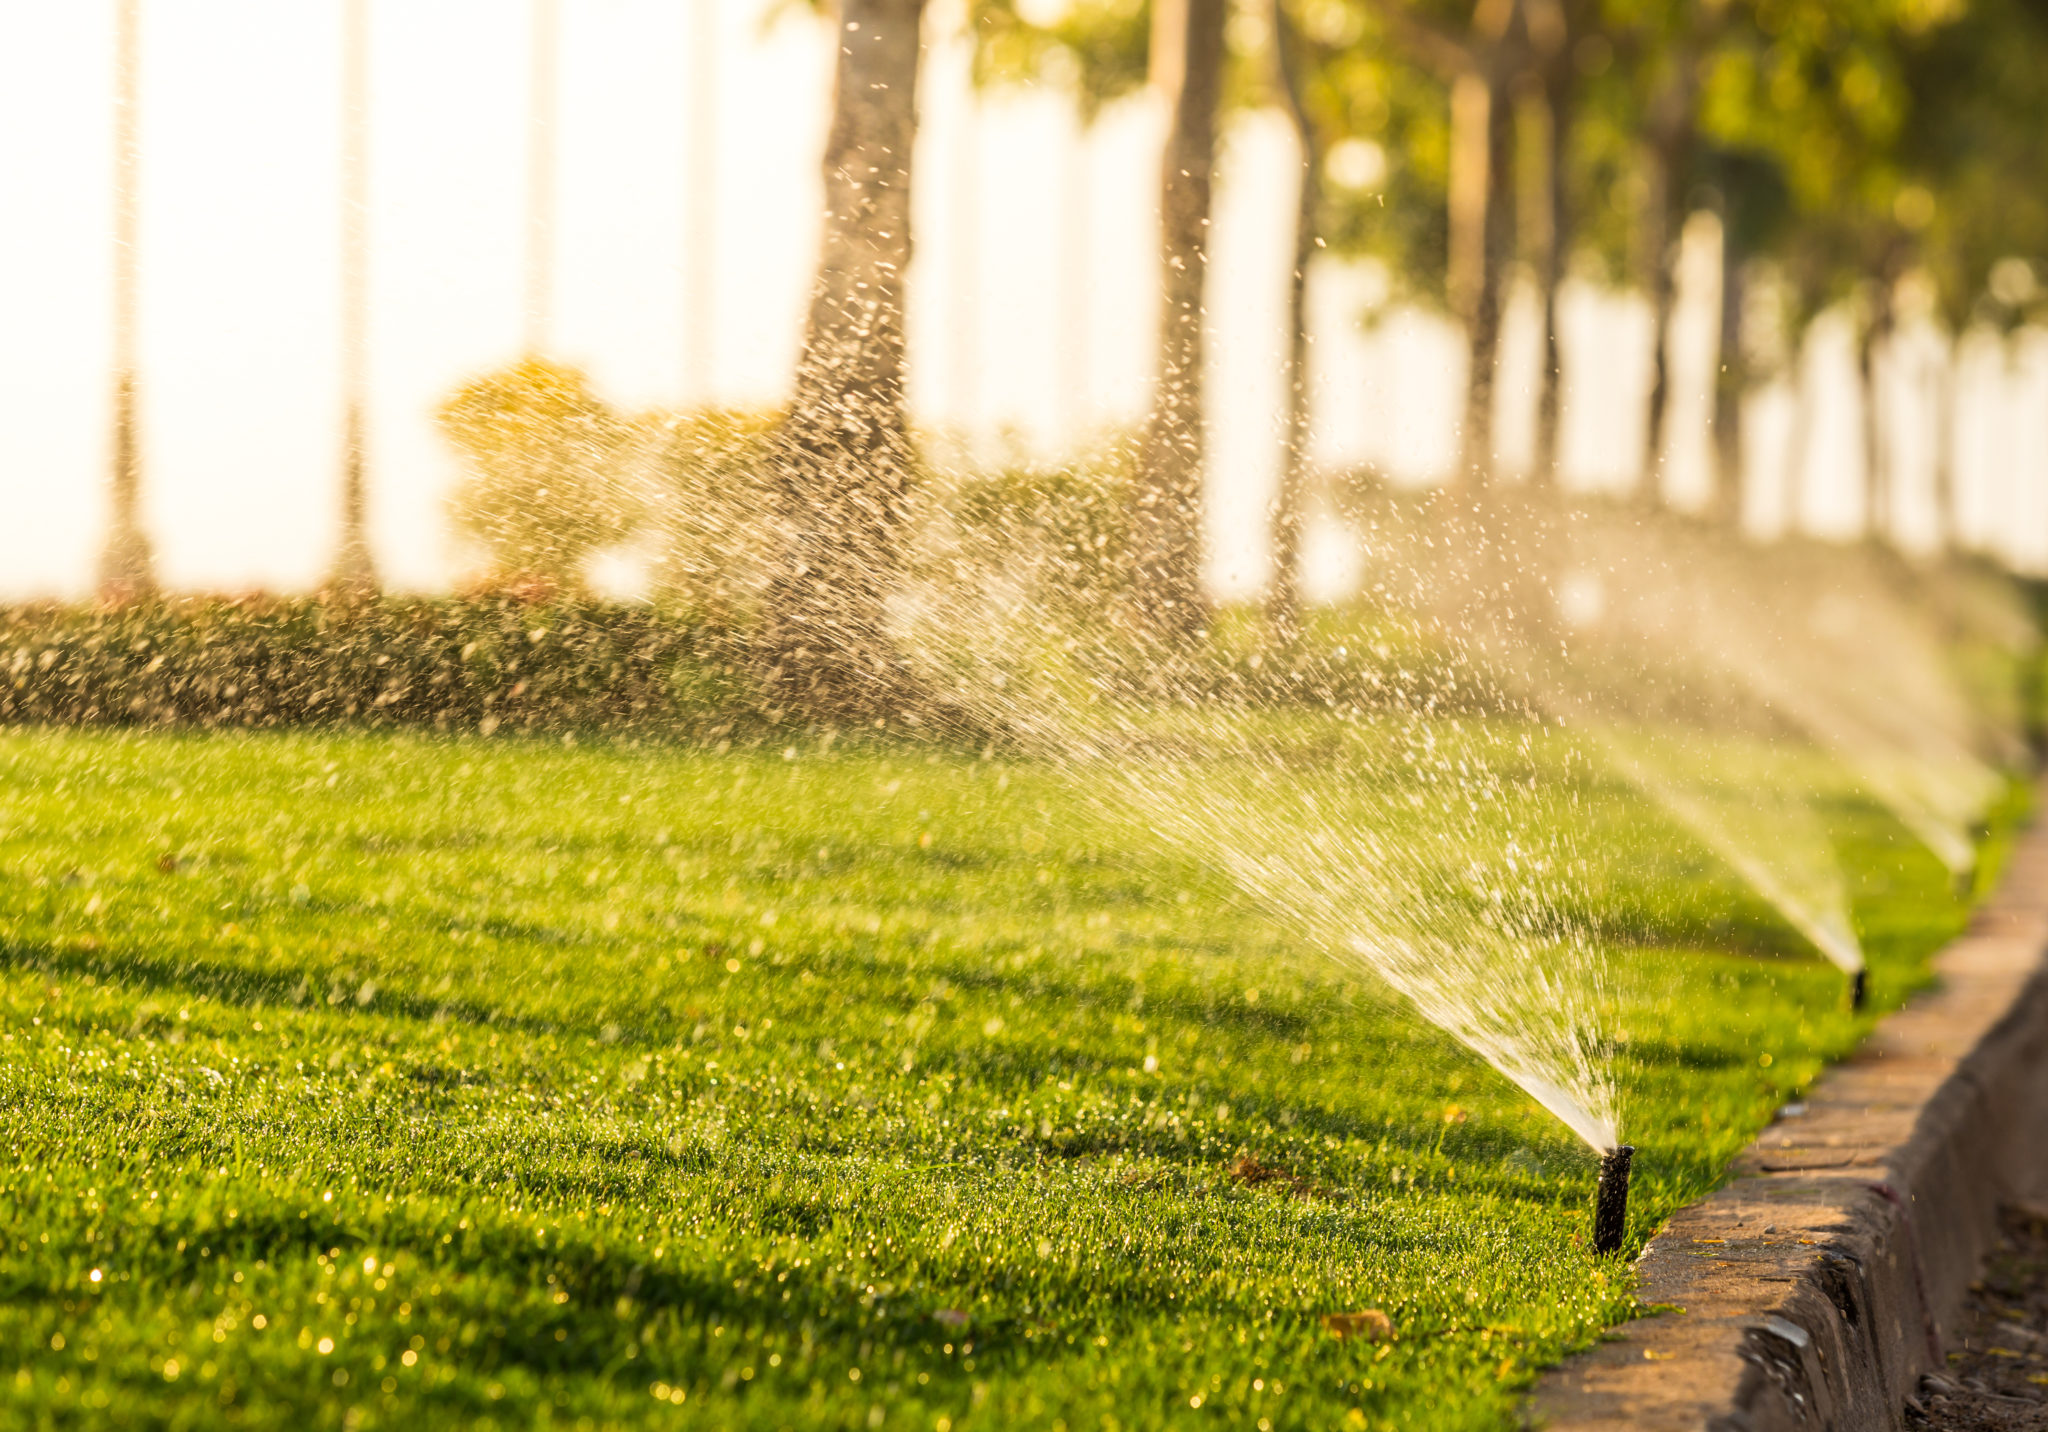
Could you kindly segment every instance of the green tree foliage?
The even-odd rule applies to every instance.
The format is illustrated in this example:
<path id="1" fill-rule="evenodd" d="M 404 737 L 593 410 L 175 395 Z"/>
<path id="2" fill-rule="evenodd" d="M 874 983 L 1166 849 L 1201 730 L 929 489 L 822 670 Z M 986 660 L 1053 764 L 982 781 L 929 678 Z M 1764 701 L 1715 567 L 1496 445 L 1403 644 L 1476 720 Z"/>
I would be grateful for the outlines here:
<path id="1" fill-rule="evenodd" d="M 1716 401 L 1717 442 L 1732 469 L 1740 394 L 1765 351 L 1744 343 L 1742 317 L 1762 294 L 1782 303 L 1780 358 L 1796 350 L 1800 329 L 1824 308 L 1847 301 L 1862 322 L 1865 369 L 1893 323 L 1893 294 L 1911 272 L 1932 274 L 1950 324 L 1985 318 L 2012 325 L 2048 302 L 2048 177 L 2037 136 L 2039 75 L 2048 72 L 2048 10 L 2037 0 L 1277 0 L 1278 9 L 1242 0 L 1233 9 L 1227 106 L 1286 105 L 1320 164 L 1301 228 L 1329 252 L 1382 259 L 1398 298 L 1448 306 L 1471 330 L 1475 375 L 1466 428 L 1484 427 L 1493 322 L 1511 256 L 1524 261 L 1542 299 L 1552 374 L 1557 366 L 1554 292 L 1569 267 L 1649 296 L 1662 360 L 1679 236 L 1689 212 L 1714 210 L 1724 233 L 1722 348 L 1727 365 Z M 976 0 L 977 78 L 1069 84 L 1086 116 L 1146 81 L 1154 17 L 1144 0 L 1080 0 L 1048 23 L 1032 24 L 1017 0 Z M 1492 113 L 1514 105 L 1513 134 L 1459 142 L 1453 91 L 1483 78 Z M 1556 393 L 1551 379 L 1539 397 L 1538 467 L 1554 454 Z M 1292 86 L 1277 85 L 1271 37 L 1277 28 L 1294 37 Z M 1645 466 L 1661 455 L 1662 361 L 1652 392 Z M 1491 148 L 1485 205 L 1470 199 L 1477 148 Z"/>
<path id="2" fill-rule="evenodd" d="M 582 586 L 584 566 L 594 552 L 629 535 L 644 516 L 641 505 L 619 478 L 619 460 L 632 434 L 632 426 L 592 391 L 585 376 L 574 368 L 533 357 L 464 385 L 440 407 L 440 429 L 463 456 L 467 472 L 451 503 L 457 525 L 486 551 L 492 580 L 505 585 L 533 584 L 543 591 L 576 591 Z"/>
<path id="3" fill-rule="evenodd" d="M 2007 324 L 2040 312 L 2042 292 L 2011 265 L 2013 260 L 2028 264 L 2034 274 L 2048 273 L 2048 147 L 2041 142 L 2041 78 L 2048 73 L 2048 7 L 2036 0 L 1975 0 L 1952 22 L 1916 36 L 1903 55 L 1901 88 L 1912 97 L 1913 113 L 1898 135 L 1901 167 L 1908 181 L 1893 195 L 1893 218 L 1914 235 L 1918 261 L 1936 278 L 1951 322 L 1980 317 Z"/>
<path id="4" fill-rule="evenodd" d="M 756 614 L 771 555 L 768 536 L 759 517 L 772 501 L 771 464 L 782 413 L 771 409 L 711 408 L 682 413 L 650 415 L 642 419 L 629 468 L 657 543 L 653 574 L 656 597 L 713 630 L 731 631 L 745 626 Z"/>
<path id="5" fill-rule="evenodd" d="M 947 531 L 946 560 L 976 568 L 973 579 L 985 585 L 1001 574 L 1012 578 L 1027 574 L 1031 590 L 1043 593 L 1060 615 L 1073 622 L 1106 621 L 1130 582 L 1134 442 L 1124 440 L 1107 443 L 1055 468 L 1021 463 L 956 477 L 930 515 Z"/>
<path id="6" fill-rule="evenodd" d="M 1450 159 L 1448 87 L 1435 71 L 1409 62 L 1389 37 L 1384 19 L 1372 8 L 1345 0 L 1309 0 L 1289 6 L 1305 51 L 1302 91 L 1325 147 L 1324 187 L 1317 229 L 1331 252 L 1383 259 L 1399 292 L 1426 302 L 1441 302 L 1448 248 L 1447 200 Z"/>
<path id="7" fill-rule="evenodd" d="M 970 10 L 975 39 L 974 78 L 978 85 L 1027 82 L 1060 84 L 1073 90 L 1085 121 L 1092 121 L 1105 105 L 1141 90 L 1147 81 L 1150 58 L 1151 10 L 1147 0 L 1078 0 L 1053 24 L 1034 24 L 1012 0 L 975 0 Z"/>
<path id="8" fill-rule="evenodd" d="M 1770 258 L 1791 281 L 1793 323 L 1879 279 L 1922 265 L 1938 276 L 1952 321 L 1986 301 L 1993 265 L 2014 255 L 2048 268 L 2048 191 L 2037 139 L 2039 75 L 2048 71 L 2048 11 L 2036 0 L 1515 0 L 1507 32 L 1525 37 L 1523 89 L 1552 71 L 1568 81 L 1559 190 L 1573 250 L 1611 281 L 1655 285 L 1685 210 L 1715 207 L 1740 259 Z M 1426 302 L 1444 296 L 1451 147 L 1447 71 L 1480 15 L 1474 0 L 1285 0 L 1303 51 L 1302 97 L 1328 155 L 1317 230 L 1331 251 L 1383 258 L 1400 294 Z M 1080 0 L 1049 25 L 1031 25 L 1013 0 L 977 0 L 978 76 L 1071 83 L 1088 112 L 1141 86 L 1146 76 L 1151 8 L 1140 0 Z M 1234 81 L 1230 94 L 1239 103 L 1277 103 L 1272 87 Z M 1990 309 L 2009 321 L 2027 308 L 2009 279 Z M 1539 30 L 1561 24 L 1565 42 L 1546 57 Z M 1257 26 L 1233 23 L 1238 48 Z M 1260 68 L 1239 52 L 1239 74 Z M 1260 7 L 1239 6 L 1240 23 Z"/>

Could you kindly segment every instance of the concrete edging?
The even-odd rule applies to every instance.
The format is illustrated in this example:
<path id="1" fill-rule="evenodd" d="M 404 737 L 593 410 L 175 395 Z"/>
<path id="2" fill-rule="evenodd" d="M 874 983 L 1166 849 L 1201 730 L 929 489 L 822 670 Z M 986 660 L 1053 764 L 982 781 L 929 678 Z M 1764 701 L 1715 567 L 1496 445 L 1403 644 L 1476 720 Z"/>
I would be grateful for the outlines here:
<path id="1" fill-rule="evenodd" d="M 1939 984 L 1882 1022 L 1857 1052 L 1818 1080 L 1800 1117 L 1780 1119 L 1738 1158 L 1733 1182 L 1674 1216 L 1638 1259 L 1640 1302 L 1676 1309 L 1621 1326 L 1610 1340 L 1545 1375 L 1529 1408 L 1533 1424 L 1565 1432 L 1775 1432 L 1779 1429 L 1897 1430 L 1920 1375 L 1942 1364 L 1944 1345 L 1982 1258 L 1996 1242 L 1998 1207 L 2048 1193 L 2048 819 L 2020 836 L 1998 891 L 1965 932 L 1933 961 Z"/>

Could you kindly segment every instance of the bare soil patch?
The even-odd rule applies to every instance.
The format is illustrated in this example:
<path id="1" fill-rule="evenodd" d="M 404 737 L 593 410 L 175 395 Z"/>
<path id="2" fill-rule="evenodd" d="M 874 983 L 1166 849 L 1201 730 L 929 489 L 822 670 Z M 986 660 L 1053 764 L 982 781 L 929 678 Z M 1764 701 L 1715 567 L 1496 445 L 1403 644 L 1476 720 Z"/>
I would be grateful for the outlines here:
<path id="1" fill-rule="evenodd" d="M 1914 1432 L 2048 1432 L 2048 1208 L 2008 1208 L 2001 1213 L 2001 1242 L 1987 1257 L 1981 1277 L 1973 1283 L 1960 1327 L 1961 1336 L 1948 1355 L 1946 1370 L 1923 1377 L 1915 1397 L 1907 1399 L 1905 1425 Z"/>

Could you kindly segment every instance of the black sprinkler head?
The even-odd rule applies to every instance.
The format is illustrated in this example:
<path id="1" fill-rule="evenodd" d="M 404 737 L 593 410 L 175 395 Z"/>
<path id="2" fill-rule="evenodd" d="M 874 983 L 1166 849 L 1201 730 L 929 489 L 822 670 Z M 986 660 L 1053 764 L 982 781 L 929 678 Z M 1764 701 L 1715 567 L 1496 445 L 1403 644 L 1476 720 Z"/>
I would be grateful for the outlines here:
<path id="1" fill-rule="evenodd" d="M 1593 1228 L 1593 1245 L 1595 1253 L 1604 1254 L 1619 1251 L 1625 1231 L 1631 1165 L 1635 1146 L 1623 1144 L 1603 1153 L 1601 1158 Z"/>
<path id="2" fill-rule="evenodd" d="M 1850 994 L 1850 1001 L 1852 1012 L 1861 1013 L 1866 1007 L 1868 1000 L 1868 970 L 1860 967 L 1851 975 Z"/>

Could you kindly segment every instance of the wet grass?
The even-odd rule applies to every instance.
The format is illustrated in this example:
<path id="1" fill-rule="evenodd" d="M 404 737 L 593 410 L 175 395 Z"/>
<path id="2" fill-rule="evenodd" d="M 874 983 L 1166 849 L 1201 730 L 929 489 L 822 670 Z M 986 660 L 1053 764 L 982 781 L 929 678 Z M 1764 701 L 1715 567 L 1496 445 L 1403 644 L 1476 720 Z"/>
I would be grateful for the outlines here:
<path id="1" fill-rule="evenodd" d="M 0 1234 L 0 1421 L 17 1426 L 988 1428 L 1507 1428 L 1537 1371 L 1630 1313 L 1627 1265 L 1587 1250 L 1592 1158 L 1516 1089 L 1289 937 L 1203 872 L 1129 849 L 1042 771 L 915 750 L 709 752 L 336 734 L 192 736 L 0 731 Z M 1845 1013 L 1842 980 L 1671 827 L 1616 790 L 1593 802 L 1608 863 L 1598 904 L 1619 948 L 1626 1130 L 1639 1146 L 1632 1249 L 1676 1206 L 1703 1193 L 1753 1131 L 1869 1026 Z M 1846 797 L 1830 813 L 1851 872 L 1880 1008 L 1901 999 L 1964 915 L 1940 867 L 1877 811 Z M 1392 1319 L 1392 1341 L 1334 1335 L 1324 1317 L 1375 1307 Z"/>

